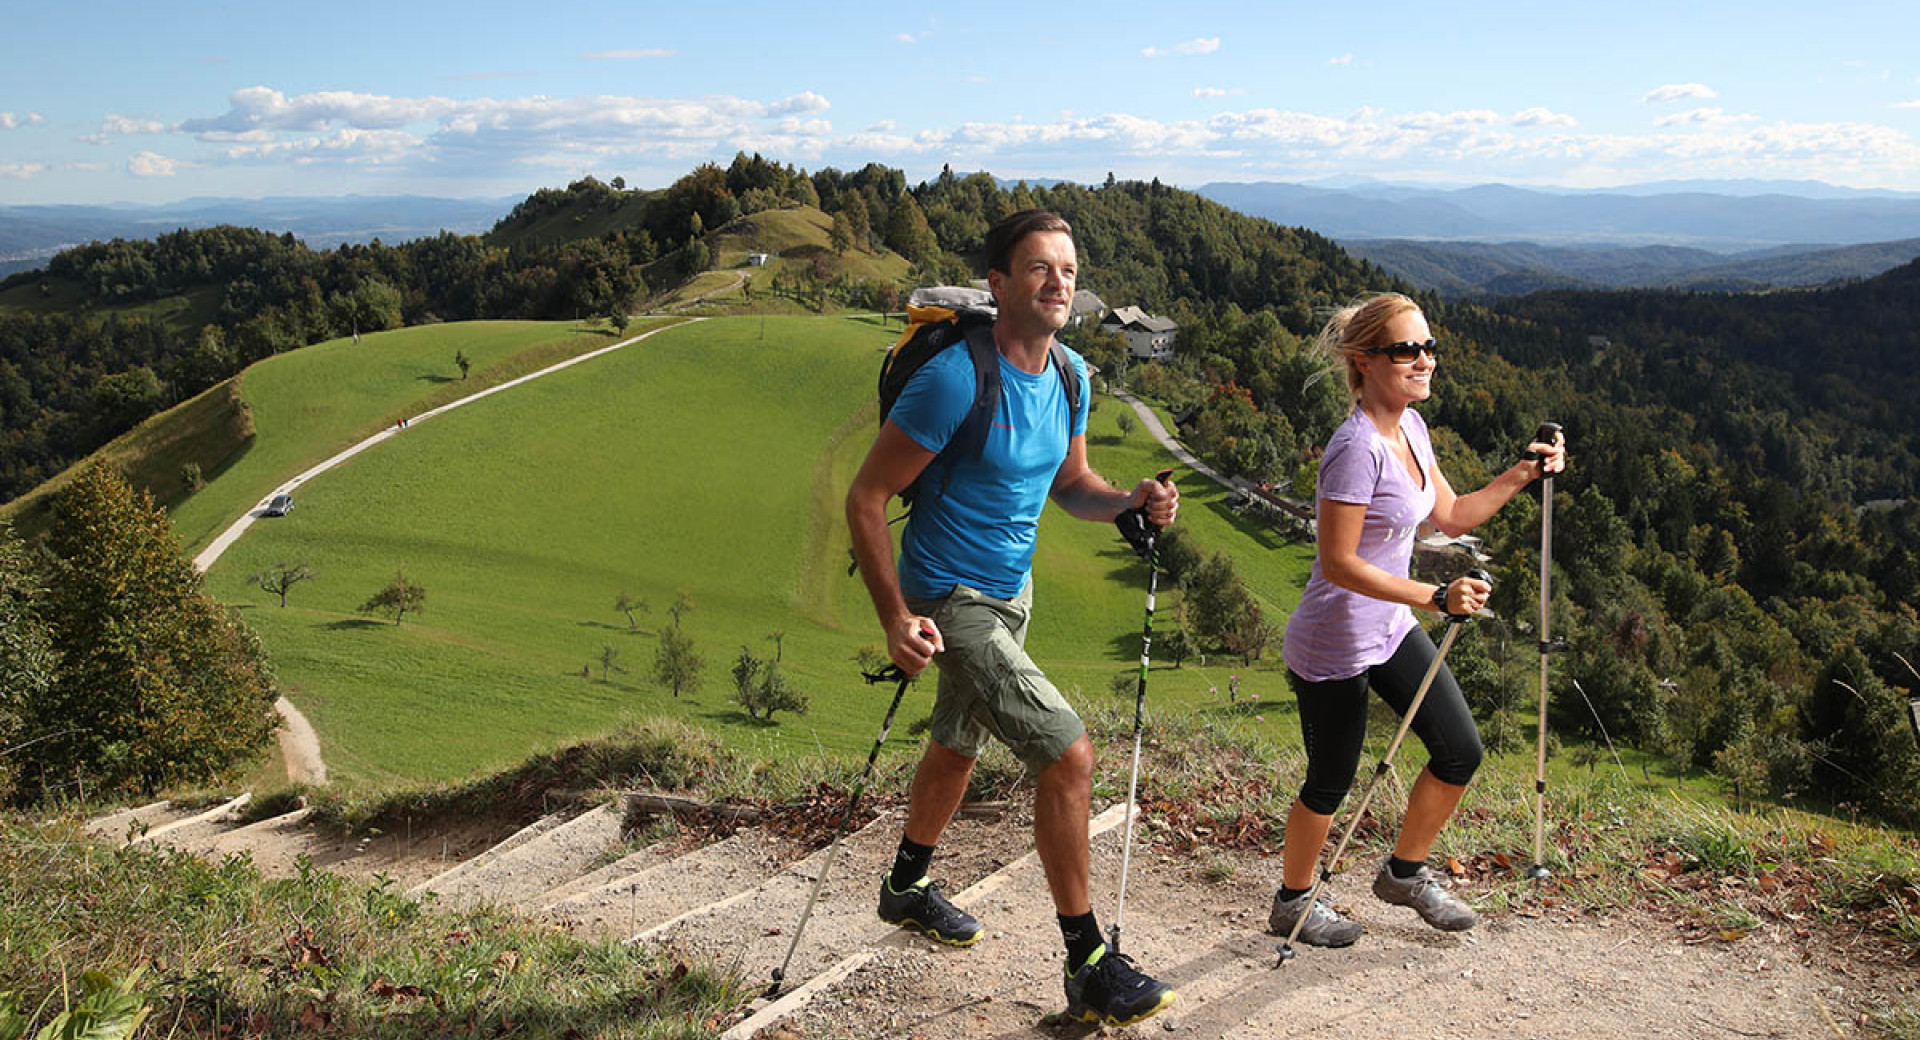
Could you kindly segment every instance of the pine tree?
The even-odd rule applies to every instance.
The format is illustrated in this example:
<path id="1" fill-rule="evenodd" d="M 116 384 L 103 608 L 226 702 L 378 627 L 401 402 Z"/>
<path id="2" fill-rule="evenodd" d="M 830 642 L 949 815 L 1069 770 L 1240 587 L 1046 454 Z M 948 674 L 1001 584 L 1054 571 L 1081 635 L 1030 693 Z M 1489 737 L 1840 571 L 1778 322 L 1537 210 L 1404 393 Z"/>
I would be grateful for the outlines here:
<path id="1" fill-rule="evenodd" d="M 30 760 L 50 790 L 79 779 L 87 788 L 150 791 L 166 784 L 208 780 L 254 753 L 269 740 L 274 726 L 274 678 L 256 637 L 239 619 L 200 592 L 200 576 L 178 550 L 166 516 L 146 491 L 136 492 L 112 469 L 98 463 L 83 471 L 61 498 L 47 543 L 54 560 L 44 612 L 62 663 L 52 688 L 31 709 L 29 723 L 34 732 L 63 734 L 36 746 Z"/>

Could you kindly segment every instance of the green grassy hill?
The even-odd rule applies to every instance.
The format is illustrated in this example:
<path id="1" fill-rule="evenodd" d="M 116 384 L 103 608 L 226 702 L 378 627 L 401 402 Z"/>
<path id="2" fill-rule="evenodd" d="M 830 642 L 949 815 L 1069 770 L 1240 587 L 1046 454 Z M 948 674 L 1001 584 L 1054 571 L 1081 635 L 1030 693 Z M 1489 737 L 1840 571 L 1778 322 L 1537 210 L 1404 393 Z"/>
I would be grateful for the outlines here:
<path id="1" fill-rule="evenodd" d="M 88 299 L 79 283 L 71 279 L 44 274 L 37 280 L 26 282 L 0 291 L 0 314 L 64 315 L 97 320 L 113 316 L 124 318 L 143 318 L 158 322 L 177 335 L 189 335 L 214 319 L 221 303 L 221 290 L 214 286 L 201 286 L 159 299 L 123 304 L 101 304 Z"/>
<path id="2" fill-rule="evenodd" d="M 136 487 L 150 491 L 161 505 L 173 506 L 188 497 L 183 472 L 188 463 L 199 466 L 204 477 L 214 475 L 248 445 L 253 435 L 252 417 L 240 391 L 240 379 L 227 380 L 164 412 L 156 414 L 102 448 L 82 463 L 68 468 L 26 494 L 0 505 L 0 518 L 11 522 L 20 536 L 33 539 L 43 533 L 50 522 L 50 508 L 56 496 L 87 463 L 103 460 L 117 469 Z"/>
<path id="3" fill-rule="evenodd" d="M 546 199 L 529 199 L 483 237 L 488 244 L 505 247 L 535 243 L 550 246 L 580 239 L 597 238 L 640 225 L 649 204 L 657 192 L 610 190 L 602 193 L 589 193 L 570 196 L 560 192 L 541 193 Z"/>
<path id="4" fill-rule="evenodd" d="M 797 302 L 770 294 L 775 275 L 795 276 L 812 269 L 818 257 L 827 281 L 845 275 L 852 279 L 900 284 L 908 277 L 912 266 L 904 257 L 885 249 L 850 248 L 843 254 L 834 254 L 830 244 L 831 217 L 813 206 L 793 205 L 742 216 L 711 233 L 706 239 L 714 255 L 713 268 L 665 292 L 654 304 L 666 306 L 712 293 L 703 307 L 710 313 L 812 313 Z M 645 273 L 650 285 L 674 284 L 680 260 L 677 251 L 651 265 Z M 765 266 L 747 266 L 750 253 L 766 253 L 769 258 Z M 752 278 L 752 300 L 737 286 L 742 277 Z"/>
<path id="5" fill-rule="evenodd" d="M 346 337 L 269 358 L 249 368 L 241 377 L 244 398 L 262 435 L 254 439 L 206 489 L 172 509 L 176 533 L 187 550 L 195 553 L 279 483 L 397 421 L 561 360 L 615 343 L 612 333 L 570 322 L 500 321 L 421 326 L 361 337 L 359 344 Z M 473 363 L 465 380 L 453 360 L 461 352 Z M 647 327 L 643 322 L 628 329 L 634 336 Z"/>
<path id="6" fill-rule="evenodd" d="M 889 332 L 841 318 L 719 319 L 667 331 L 638 345 L 421 424 L 304 487 L 294 516 L 258 524 L 210 572 L 210 591 L 241 607 L 265 640 L 285 687 L 318 726 L 331 767 L 352 780 L 445 779 L 515 762 L 536 748 L 608 730 L 625 717 L 672 714 L 715 728 L 728 742 L 780 756 L 859 751 L 871 738 L 881 695 L 858 684 L 850 658 L 879 637 L 862 585 L 848 575 L 840 497 L 872 438 L 871 376 Z M 1076 522 L 1050 509 L 1043 532 L 1032 648 L 1060 683 L 1104 698 L 1108 679 L 1136 659 L 1145 575 L 1107 526 Z M 1283 610 L 1297 597 L 1309 557 L 1304 546 L 1270 552 L 1217 505 L 1220 496 L 1189 480 L 1186 518 L 1207 543 L 1234 551 L 1261 595 Z M 785 632 L 784 668 L 813 699 L 813 713 L 768 726 L 750 720 L 729 701 L 731 660 L 743 644 L 770 655 L 772 631 Z M 704 687 L 678 701 L 646 677 L 667 607 L 684 588 L 698 606 L 685 622 L 708 662 Z M 1122 444 L 1112 423 L 1119 404 L 1107 400 L 1092 420 L 1095 465 L 1128 482 L 1164 464 L 1143 433 Z M 398 627 L 357 614 L 357 607 L 401 569 L 429 590 L 428 612 Z M 250 395 L 297 361 L 303 372 L 281 385 L 330 385 L 329 365 L 354 365 L 352 354 L 317 350 L 291 353 L 248 373 Z M 255 404 L 261 466 L 282 436 L 314 446 L 291 396 L 284 405 Z M 244 579 L 280 560 L 307 562 L 320 577 L 297 588 L 285 611 Z M 1225 672 L 1189 667 L 1155 673 L 1155 702 L 1197 704 Z M 611 605 L 622 590 L 653 604 L 635 633 Z M 180 510 L 184 540 L 196 543 L 219 525 Z M 597 658 L 610 645 L 630 671 L 602 680 Z M 1280 693 L 1279 675 L 1264 672 L 1245 687 Z M 931 687 L 918 692 L 906 718 L 925 714 Z M 257 494 L 264 471 L 236 499 Z"/>

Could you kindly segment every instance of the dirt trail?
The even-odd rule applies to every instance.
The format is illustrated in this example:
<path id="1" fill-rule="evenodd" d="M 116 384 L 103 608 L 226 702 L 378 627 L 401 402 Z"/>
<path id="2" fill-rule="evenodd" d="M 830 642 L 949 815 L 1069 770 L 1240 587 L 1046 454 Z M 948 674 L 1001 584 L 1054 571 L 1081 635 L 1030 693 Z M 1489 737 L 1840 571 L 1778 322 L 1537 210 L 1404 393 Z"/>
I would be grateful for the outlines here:
<path id="1" fill-rule="evenodd" d="M 1136 848 L 1123 943 L 1142 968 L 1177 986 L 1181 1000 L 1164 1014 L 1110 1036 L 1381 1038 L 1464 1040 L 1496 1036 L 1590 1040 L 1597 1037 L 1701 1038 L 1866 1036 L 1855 1023 L 1862 1009 L 1914 998 L 1920 972 L 1888 968 L 1871 972 L 1871 992 L 1852 974 L 1809 963 L 1792 941 L 1759 930 L 1739 942 L 1687 945 L 1669 927 L 1643 914 L 1597 919 L 1548 909 L 1538 917 L 1498 914 L 1471 933 L 1448 936 L 1427 928 L 1407 909 L 1384 906 L 1366 891 L 1371 877 L 1343 876 L 1334 884 L 1335 901 L 1365 924 L 1368 935 L 1346 951 L 1306 948 L 1285 968 L 1275 969 L 1277 939 L 1264 934 L 1277 862 L 1243 856 L 1215 869 L 1233 874 L 1224 881 L 1203 881 L 1190 858 Z M 986 940 L 971 950 L 948 950 L 899 933 L 882 942 L 880 954 L 794 1016 L 759 1035 L 780 1040 L 894 1036 L 931 1040 L 1085 1036 L 1093 1027 L 1052 1021 L 1064 1005 L 1059 934 L 1036 870 L 971 907 L 987 927 Z M 1095 843 L 1095 906 L 1105 927 L 1111 920 L 1119 854 L 1110 839 Z"/>

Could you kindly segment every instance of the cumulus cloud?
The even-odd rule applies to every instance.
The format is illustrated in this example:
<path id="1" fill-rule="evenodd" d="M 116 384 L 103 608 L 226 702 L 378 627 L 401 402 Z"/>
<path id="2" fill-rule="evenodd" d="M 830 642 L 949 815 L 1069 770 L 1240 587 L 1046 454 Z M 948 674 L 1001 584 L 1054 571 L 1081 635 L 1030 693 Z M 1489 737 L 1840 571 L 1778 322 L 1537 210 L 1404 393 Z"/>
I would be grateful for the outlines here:
<path id="1" fill-rule="evenodd" d="M 239 163 L 277 162 L 353 166 L 416 164 L 451 171 L 496 170 L 507 164 L 526 164 L 576 170 L 643 154 L 649 162 L 683 163 L 748 149 L 811 161 L 833 137 L 835 127 L 821 115 L 831 108 L 831 100 L 811 89 L 770 102 L 725 95 L 685 98 L 598 96 L 451 99 L 438 96 L 404 97 L 335 91 L 290 95 L 263 85 L 234 91 L 224 113 L 183 120 L 171 129 L 216 146 L 218 160 Z"/>
<path id="2" fill-rule="evenodd" d="M 1142 56 L 1152 58 L 1173 54 L 1188 55 L 1210 54 L 1218 50 L 1221 44 L 1221 38 L 1217 36 L 1198 38 L 1177 44 L 1170 48 L 1151 46 L 1144 48 L 1141 52 Z"/>
<path id="3" fill-rule="evenodd" d="M 827 98 L 813 91 L 806 91 L 783 99 L 768 108 L 768 115 L 786 115 L 810 113 L 824 111 L 831 106 Z"/>
<path id="4" fill-rule="evenodd" d="M 108 144 L 114 136 L 123 135 L 164 133 L 170 129 L 166 123 L 155 120 L 140 120 L 117 114 L 110 114 L 103 122 L 99 130 L 93 133 L 80 136 L 79 141 L 99 145 Z"/>
<path id="5" fill-rule="evenodd" d="M 47 164 L 41 163 L 0 163 L 0 177 L 22 180 L 28 180 L 47 172 L 49 168 Z"/>
<path id="6" fill-rule="evenodd" d="M 1329 59 L 1327 64 L 1335 66 L 1342 66 L 1351 65 L 1354 60 L 1354 54 L 1348 53 L 1343 55 Z"/>
<path id="7" fill-rule="evenodd" d="M 0 111 L 0 130 L 11 130 L 26 126 L 36 126 L 44 124 L 46 120 L 40 113 L 30 112 L 23 114 L 17 114 L 11 111 Z"/>
<path id="8" fill-rule="evenodd" d="M 136 177 L 147 178 L 162 178 L 175 176 L 180 169 L 188 165 L 179 160 L 160 155 L 150 151 L 144 151 L 134 155 L 128 160 L 127 167 L 129 173 Z"/>
<path id="9" fill-rule="evenodd" d="M 662 58 L 675 56 L 678 51 L 668 48 L 639 48 L 635 49 L 615 49 L 582 53 L 582 57 L 591 60 L 628 60 Z"/>
<path id="10" fill-rule="evenodd" d="M 1758 117 L 1747 114 L 1730 114 L 1717 107 L 1702 107 L 1672 114 L 1656 119 L 1654 126 L 1659 127 L 1682 126 L 1700 126 L 1749 122 L 1757 121 Z"/>
<path id="11" fill-rule="evenodd" d="M 1577 125 L 1577 120 L 1571 115 L 1555 112 L 1543 107 L 1534 107 L 1517 112 L 1512 120 L 1512 125 L 1521 128 L 1543 127 L 1548 128 L 1571 128 Z"/>
<path id="12" fill-rule="evenodd" d="M 441 97 L 405 98 L 346 91 L 324 91 L 291 97 L 263 85 L 236 90 L 229 98 L 229 110 L 221 116 L 184 120 L 179 129 L 212 140 L 253 131 L 314 132 L 337 126 L 350 126 L 366 129 L 388 129 L 444 117 L 459 110 L 464 103 Z"/>
<path id="13" fill-rule="evenodd" d="M 140 120 L 117 114 L 110 114 L 103 123 L 100 132 L 114 134 L 148 134 L 165 132 L 168 128 L 166 123 L 155 120 Z"/>
<path id="14" fill-rule="evenodd" d="M 1242 88 L 1225 88 L 1208 86 L 1193 89 L 1192 96 L 1196 98 L 1209 98 L 1244 95 L 1246 91 Z"/>
<path id="15" fill-rule="evenodd" d="M 225 158 L 240 161 L 288 160 L 297 165 L 309 165 L 324 161 L 342 162 L 351 165 L 376 165 L 399 161 L 414 152 L 422 142 L 419 137 L 403 131 L 343 128 L 324 135 L 295 139 L 236 144 L 222 151 Z"/>
<path id="16" fill-rule="evenodd" d="M 1688 99 L 1709 99 L 1718 97 L 1718 92 L 1700 82 L 1662 85 L 1648 92 L 1642 99 L 1643 103 L 1665 103 Z"/>
<path id="17" fill-rule="evenodd" d="M 1893 107 L 1898 108 L 1920 108 L 1920 98 L 1919 98 L 1894 103 Z"/>

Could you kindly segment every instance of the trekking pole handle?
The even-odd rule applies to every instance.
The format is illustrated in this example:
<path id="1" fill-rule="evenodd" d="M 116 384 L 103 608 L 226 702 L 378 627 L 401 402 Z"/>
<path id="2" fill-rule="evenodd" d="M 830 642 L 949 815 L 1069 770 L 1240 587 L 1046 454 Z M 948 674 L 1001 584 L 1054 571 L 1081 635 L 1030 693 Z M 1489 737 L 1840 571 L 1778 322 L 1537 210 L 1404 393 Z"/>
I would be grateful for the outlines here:
<path id="1" fill-rule="evenodd" d="M 1541 423 L 1533 438 L 1534 442 L 1553 444 L 1561 436 L 1563 429 L 1560 424 L 1550 421 L 1546 421 Z M 1522 461 L 1543 462 L 1545 457 L 1542 453 L 1529 450 L 1523 452 L 1520 457 Z"/>
<path id="2" fill-rule="evenodd" d="M 1476 567 L 1468 571 L 1462 576 L 1484 582 L 1490 585 L 1493 583 L 1493 578 L 1486 570 Z M 1446 616 L 1449 623 L 1454 624 L 1462 623 L 1471 617 L 1471 613 L 1459 614 L 1448 612 Z"/>
<path id="3" fill-rule="evenodd" d="M 1154 479 L 1164 486 L 1169 484 L 1174 469 L 1168 468 L 1156 473 Z M 1145 517 L 1145 512 L 1143 506 L 1143 519 L 1151 532 L 1158 532 L 1161 528 Z"/>

